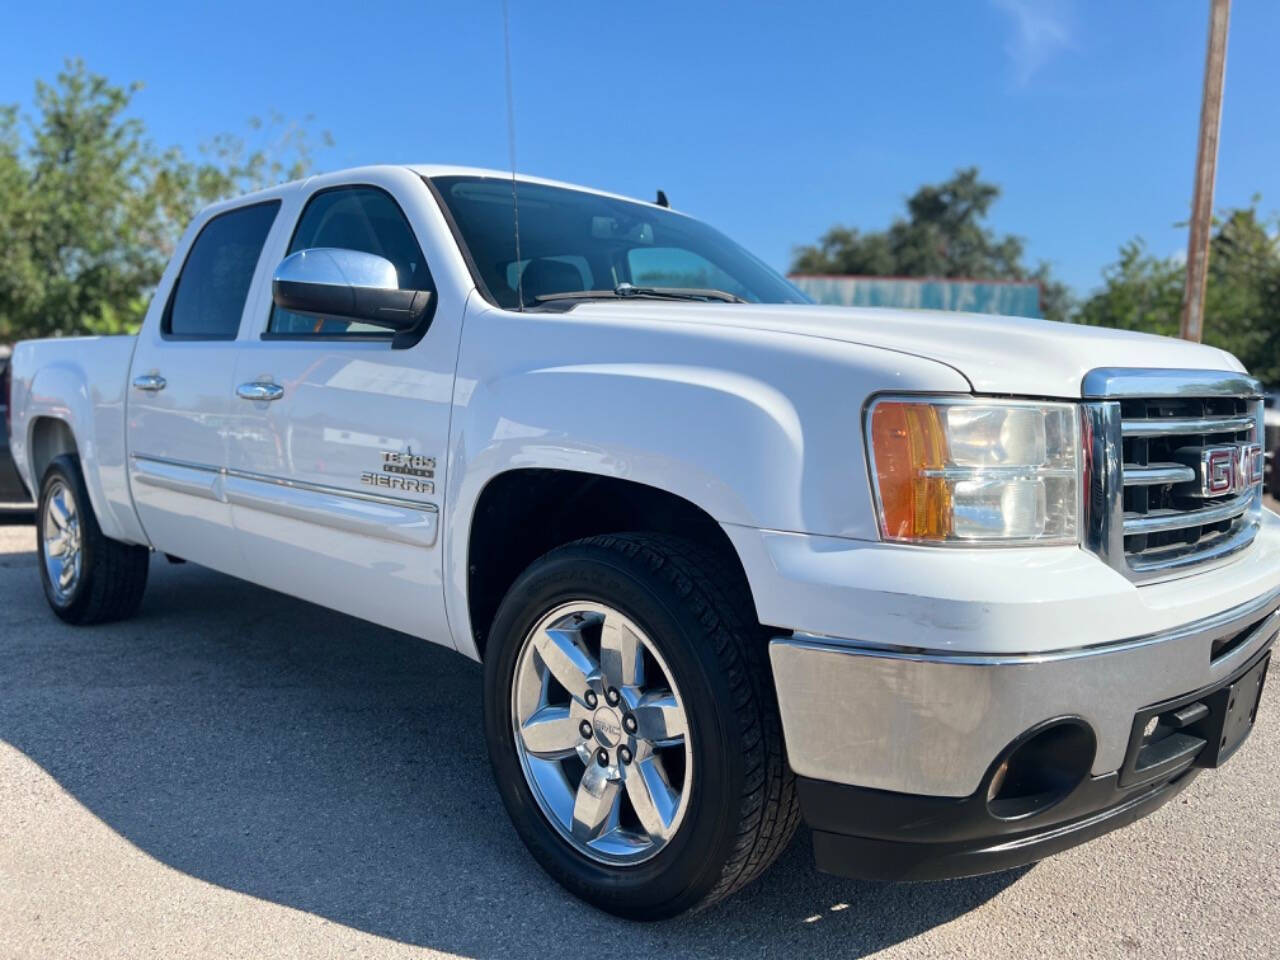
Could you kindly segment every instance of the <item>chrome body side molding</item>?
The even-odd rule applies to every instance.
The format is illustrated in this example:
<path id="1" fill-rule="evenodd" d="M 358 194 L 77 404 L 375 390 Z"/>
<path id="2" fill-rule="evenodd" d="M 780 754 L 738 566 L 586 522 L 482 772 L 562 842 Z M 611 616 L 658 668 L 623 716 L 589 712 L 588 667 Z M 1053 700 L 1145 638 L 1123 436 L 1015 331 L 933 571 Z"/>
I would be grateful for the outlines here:
<path id="1" fill-rule="evenodd" d="M 136 483 L 210 500 L 223 501 L 221 490 L 221 475 L 216 468 L 174 460 L 133 456 L 134 467 L 133 478 Z"/>
<path id="2" fill-rule="evenodd" d="M 328 526 L 362 535 L 421 546 L 433 546 L 438 535 L 438 507 L 431 503 L 313 483 L 134 453 L 135 481 L 222 502 Z"/>

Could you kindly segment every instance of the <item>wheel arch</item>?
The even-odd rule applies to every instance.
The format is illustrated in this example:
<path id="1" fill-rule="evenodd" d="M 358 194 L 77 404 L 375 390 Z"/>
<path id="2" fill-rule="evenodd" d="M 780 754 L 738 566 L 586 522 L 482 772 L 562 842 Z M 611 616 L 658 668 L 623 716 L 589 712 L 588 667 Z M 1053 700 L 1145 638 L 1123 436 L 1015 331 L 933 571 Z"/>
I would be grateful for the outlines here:
<path id="1" fill-rule="evenodd" d="M 740 580 L 746 596 L 751 597 L 749 581 L 740 556 L 720 524 L 700 506 L 676 494 L 637 481 L 593 473 L 553 468 L 514 468 L 489 477 L 478 497 L 465 533 L 465 610 L 473 651 L 464 647 L 465 636 L 457 637 L 459 649 L 482 661 L 492 620 L 503 597 L 517 577 L 537 558 L 561 545 L 594 535 L 628 532 L 663 533 L 694 541 L 717 553 Z M 753 602 L 750 617 L 757 618 Z"/>
<path id="2" fill-rule="evenodd" d="M 40 415 L 33 418 L 29 426 L 28 459 L 37 497 L 40 484 L 49 465 L 56 457 L 66 454 L 79 455 L 79 448 L 72 425 L 64 419 L 48 415 Z"/>

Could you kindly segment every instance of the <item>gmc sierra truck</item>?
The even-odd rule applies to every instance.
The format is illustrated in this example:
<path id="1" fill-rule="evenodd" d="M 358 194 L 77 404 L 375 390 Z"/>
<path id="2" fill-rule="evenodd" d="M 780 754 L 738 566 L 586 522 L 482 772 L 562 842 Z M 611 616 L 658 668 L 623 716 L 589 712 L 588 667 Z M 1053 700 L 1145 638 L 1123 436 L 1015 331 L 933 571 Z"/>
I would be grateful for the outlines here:
<path id="1" fill-rule="evenodd" d="M 1262 388 L 1227 352 L 1181 341 L 1028 319 L 816 306 L 752 255 L 700 222 L 666 207 L 549 181 L 460 168 L 382 166 L 316 177 L 208 208 L 188 228 L 136 336 L 21 342 L 12 360 L 12 451 L 25 482 L 38 496 L 38 566 L 52 611 L 71 624 L 92 624 L 138 611 L 153 554 L 176 556 L 449 647 L 483 664 L 483 729 L 500 796 L 531 855 L 567 889 L 608 911 L 640 919 L 666 916 L 725 897 L 762 873 L 805 819 L 821 870 L 886 880 L 958 877 L 1028 864 L 1147 815 L 1235 753 L 1252 729 L 1280 616 L 1280 518 L 1263 509 Z"/>

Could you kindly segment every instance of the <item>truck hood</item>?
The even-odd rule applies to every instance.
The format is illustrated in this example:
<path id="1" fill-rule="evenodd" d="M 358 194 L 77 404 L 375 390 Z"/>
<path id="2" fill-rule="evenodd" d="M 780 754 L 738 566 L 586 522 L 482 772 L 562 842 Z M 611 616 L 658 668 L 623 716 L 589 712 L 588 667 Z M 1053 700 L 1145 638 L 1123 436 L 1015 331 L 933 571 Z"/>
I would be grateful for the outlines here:
<path id="1" fill-rule="evenodd" d="M 790 305 L 675 303 L 639 300 L 625 303 L 589 302 L 576 306 L 568 316 L 587 321 L 658 323 L 677 322 L 794 334 L 882 348 L 938 361 L 959 371 L 978 393 L 1079 398 L 1085 373 L 1097 367 L 1169 368 L 1244 371 L 1238 361 L 1224 350 L 1176 339 L 1111 329 L 1024 318 L 937 311 Z"/>

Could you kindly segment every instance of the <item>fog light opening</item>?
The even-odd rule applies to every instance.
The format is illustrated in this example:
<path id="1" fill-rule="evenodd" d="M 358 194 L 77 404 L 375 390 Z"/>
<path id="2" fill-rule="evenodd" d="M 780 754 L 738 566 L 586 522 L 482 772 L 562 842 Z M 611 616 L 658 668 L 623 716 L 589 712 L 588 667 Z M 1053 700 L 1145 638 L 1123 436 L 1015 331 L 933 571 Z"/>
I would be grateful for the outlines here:
<path id="1" fill-rule="evenodd" d="M 988 803 L 990 803 L 999 795 L 1003 788 L 1009 765 L 1009 760 L 1005 759 L 997 768 L 991 779 L 988 791 Z"/>
<path id="2" fill-rule="evenodd" d="M 987 804 L 990 814 L 1001 819 L 1019 819 L 1039 813 L 1066 798 L 1090 773 L 1096 750 L 1096 738 L 1090 726 L 1078 717 L 1047 721 L 1025 733 L 1008 748 L 990 776 L 987 793 Z"/>

